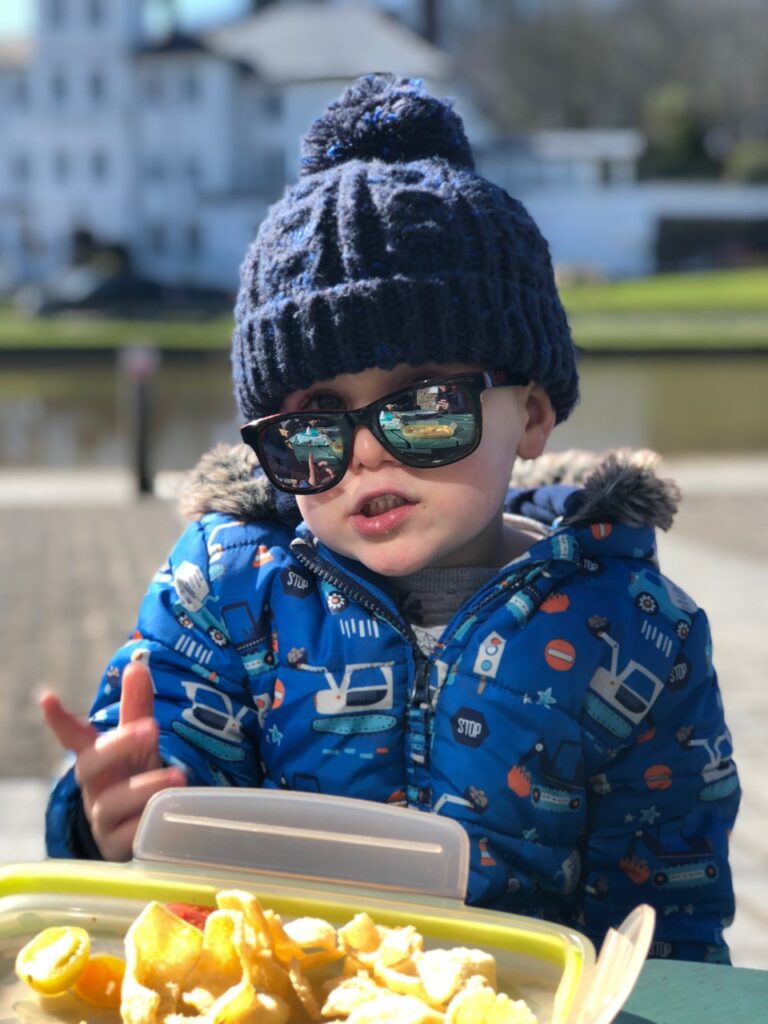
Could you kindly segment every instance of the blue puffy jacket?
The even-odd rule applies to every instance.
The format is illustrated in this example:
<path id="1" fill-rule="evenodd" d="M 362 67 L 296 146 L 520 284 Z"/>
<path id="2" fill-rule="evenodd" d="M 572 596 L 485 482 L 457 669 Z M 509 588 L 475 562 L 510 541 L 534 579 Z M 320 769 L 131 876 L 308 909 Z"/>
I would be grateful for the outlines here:
<path id="1" fill-rule="evenodd" d="M 658 908 L 655 955 L 728 961 L 722 934 L 734 911 L 726 842 L 738 807 L 739 787 L 713 665 L 706 615 L 657 569 L 654 525 L 670 525 L 674 496 L 647 468 L 611 457 L 591 474 L 584 487 L 510 492 L 510 500 L 542 520 L 564 511 L 560 524 L 494 578 L 453 617 L 432 657 L 425 659 L 380 578 L 324 547 L 257 476 L 248 455 L 215 452 L 203 466 L 191 507 L 199 519 L 185 531 L 151 584 L 140 610 L 136 633 L 109 663 L 91 714 L 99 730 L 117 724 L 121 670 L 132 657 L 146 661 L 152 674 L 164 760 L 183 765 L 192 785 L 257 786 L 315 791 L 399 804 L 456 818 L 472 843 L 468 903 L 570 923 L 597 942 L 640 901 Z M 49 806 L 47 836 L 51 856 L 94 855 L 72 772 L 58 783 Z"/>

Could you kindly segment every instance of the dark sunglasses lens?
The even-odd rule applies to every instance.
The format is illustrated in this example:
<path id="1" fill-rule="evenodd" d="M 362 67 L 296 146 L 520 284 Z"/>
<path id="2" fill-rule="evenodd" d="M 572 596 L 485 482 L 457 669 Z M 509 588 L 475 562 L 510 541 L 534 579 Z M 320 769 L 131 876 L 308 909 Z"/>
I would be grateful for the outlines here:
<path id="1" fill-rule="evenodd" d="M 262 431 L 260 438 L 262 460 L 280 487 L 299 492 L 303 490 L 326 486 L 340 478 L 344 461 L 344 441 L 338 424 L 329 418 L 319 415 L 310 417 L 288 417 L 272 424 Z"/>
<path id="2" fill-rule="evenodd" d="M 471 452 L 476 444 L 479 425 L 471 395 L 463 385 L 456 383 L 445 383 L 404 391 L 392 397 L 393 401 L 386 403 L 379 414 L 379 425 L 392 450 L 408 465 L 426 467 L 459 460 Z"/>

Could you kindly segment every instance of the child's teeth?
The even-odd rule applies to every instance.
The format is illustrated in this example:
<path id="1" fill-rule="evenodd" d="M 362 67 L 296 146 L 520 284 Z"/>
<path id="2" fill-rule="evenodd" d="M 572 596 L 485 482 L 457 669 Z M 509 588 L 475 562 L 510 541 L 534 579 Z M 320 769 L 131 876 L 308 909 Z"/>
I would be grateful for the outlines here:
<path id="1" fill-rule="evenodd" d="M 366 516 L 372 516 L 379 515 L 394 508 L 398 507 L 406 503 L 403 498 L 392 495 L 382 495 L 365 504 L 363 511 Z"/>

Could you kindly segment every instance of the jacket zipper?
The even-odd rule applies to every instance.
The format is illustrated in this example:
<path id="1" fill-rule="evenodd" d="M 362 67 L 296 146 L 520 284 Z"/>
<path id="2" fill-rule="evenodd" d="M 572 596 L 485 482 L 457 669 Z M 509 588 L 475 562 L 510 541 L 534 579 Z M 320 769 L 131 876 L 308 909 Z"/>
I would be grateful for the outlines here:
<path id="1" fill-rule="evenodd" d="M 407 622 L 396 617 L 371 593 L 342 574 L 328 561 L 310 549 L 306 541 L 302 540 L 291 544 L 291 549 L 298 560 L 315 574 L 344 593 L 371 613 L 387 622 L 410 643 L 416 668 L 411 696 L 411 703 L 426 702 L 428 690 L 427 683 L 429 672 L 429 663 L 420 650 L 415 634 Z"/>
<path id="2" fill-rule="evenodd" d="M 410 644 L 416 668 L 411 696 L 411 706 L 426 706 L 430 703 L 428 682 L 435 655 L 425 657 L 420 648 L 414 632 L 406 621 L 396 617 L 367 590 L 339 572 L 333 564 L 319 556 L 304 539 L 292 542 L 291 548 L 299 561 L 317 575 L 330 583 L 373 614 L 387 622 L 403 636 Z M 450 631 L 446 630 L 445 645 L 469 618 L 477 614 L 498 597 L 498 584 L 493 584 L 483 598 L 472 605 Z M 514 575 L 504 589 L 512 591 L 516 585 L 533 576 L 539 576 L 549 563 L 545 561 L 533 570 L 530 566 Z"/>

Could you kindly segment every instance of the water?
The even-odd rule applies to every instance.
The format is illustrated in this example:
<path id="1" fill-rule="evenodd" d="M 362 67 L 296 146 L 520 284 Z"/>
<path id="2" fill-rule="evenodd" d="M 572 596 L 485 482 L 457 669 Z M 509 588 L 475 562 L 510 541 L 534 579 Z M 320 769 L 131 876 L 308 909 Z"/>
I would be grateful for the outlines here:
<path id="1" fill-rule="evenodd" d="M 575 447 L 597 450 L 621 446 L 650 447 L 666 455 L 768 452 L 768 354 L 759 355 L 583 357 L 581 362 L 582 400 L 569 421 L 557 428 L 549 446 L 555 451 Z M 54 357 L 6 355 L 0 357 L 0 467 L 69 467 L 131 465 L 133 447 L 136 386 L 120 369 L 113 355 L 65 354 Z M 149 384 L 149 429 L 152 471 L 188 469 L 215 442 L 239 442 L 238 418 L 231 392 L 227 352 L 166 355 Z"/>

